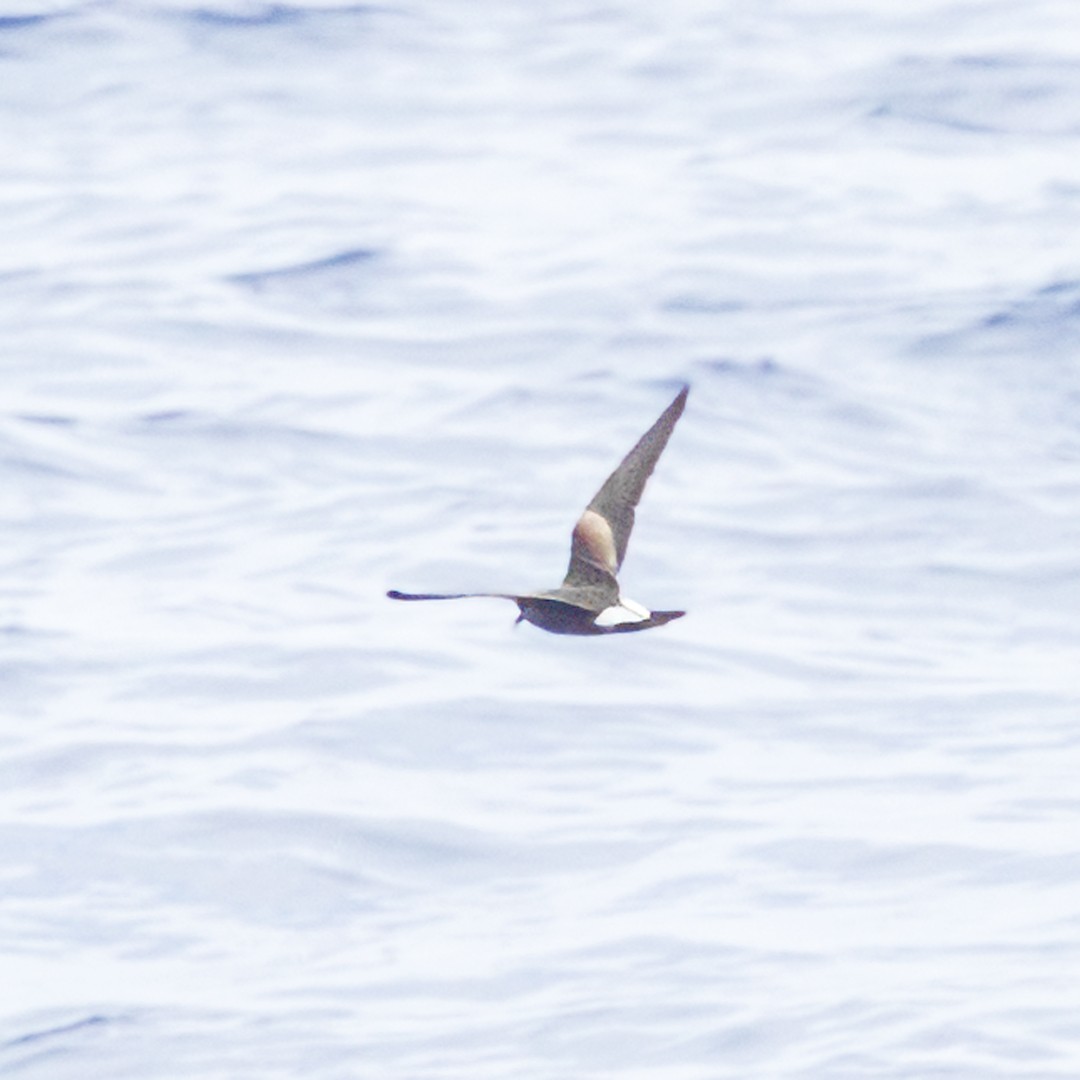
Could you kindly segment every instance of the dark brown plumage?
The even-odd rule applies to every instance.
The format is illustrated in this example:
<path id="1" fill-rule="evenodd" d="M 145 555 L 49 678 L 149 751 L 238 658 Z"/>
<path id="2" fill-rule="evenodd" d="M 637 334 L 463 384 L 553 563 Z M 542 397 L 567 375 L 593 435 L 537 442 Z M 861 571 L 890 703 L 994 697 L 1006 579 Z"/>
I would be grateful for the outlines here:
<path id="1" fill-rule="evenodd" d="M 386 595 L 397 600 L 436 600 L 475 597 L 496 597 L 514 601 L 519 606 L 519 617 L 553 633 L 589 635 L 635 631 L 661 625 L 685 614 L 681 611 L 651 611 L 621 596 L 616 578 L 623 561 L 642 492 L 685 407 L 689 386 L 682 390 L 601 487 L 573 528 L 570 563 L 561 587 L 529 594 L 479 593 L 447 594 L 416 594 L 392 590 Z"/>

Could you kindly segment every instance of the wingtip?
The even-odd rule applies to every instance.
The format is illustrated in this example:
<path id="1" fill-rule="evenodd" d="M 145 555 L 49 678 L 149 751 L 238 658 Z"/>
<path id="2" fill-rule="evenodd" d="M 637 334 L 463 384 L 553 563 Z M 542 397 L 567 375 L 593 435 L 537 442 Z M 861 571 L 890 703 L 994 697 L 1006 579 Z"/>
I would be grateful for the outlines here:
<path id="1" fill-rule="evenodd" d="M 687 402 L 690 386 L 688 383 L 683 385 L 671 403 L 665 411 L 665 417 L 669 418 L 669 423 L 673 426 L 683 414 Z"/>

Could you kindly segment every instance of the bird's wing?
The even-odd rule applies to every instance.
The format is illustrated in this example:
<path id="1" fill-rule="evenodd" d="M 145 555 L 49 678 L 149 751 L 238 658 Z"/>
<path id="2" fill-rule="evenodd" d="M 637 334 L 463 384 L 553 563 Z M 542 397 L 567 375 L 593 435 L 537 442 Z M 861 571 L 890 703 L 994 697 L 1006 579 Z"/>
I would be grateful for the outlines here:
<path id="1" fill-rule="evenodd" d="M 619 587 L 614 575 L 588 559 L 581 558 L 572 553 L 570 565 L 562 586 L 554 592 L 553 597 L 586 609 L 599 612 L 618 603 L 619 595 Z"/>
<path id="2" fill-rule="evenodd" d="M 613 588 L 616 601 L 618 590 L 615 578 L 622 564 L 634 522 L 635 510 L 645 486 L 685 406 L 690 387 L 685 386 L 653 425 L 626 456 L 591 501 L 573 530 L 571 558 L 563 587 L 602 586 Z"/>
<path id="3" fill-rule="evenodd" d="M 491 593 L 459 593 L 451 594 L 409 593 L 398 590 L 389 590 L 386 595 L 392 599 L 409 601 L 448 600 L 466 598 L 497 598 L 513 600 L 518 599 L 514 594 Z"/>

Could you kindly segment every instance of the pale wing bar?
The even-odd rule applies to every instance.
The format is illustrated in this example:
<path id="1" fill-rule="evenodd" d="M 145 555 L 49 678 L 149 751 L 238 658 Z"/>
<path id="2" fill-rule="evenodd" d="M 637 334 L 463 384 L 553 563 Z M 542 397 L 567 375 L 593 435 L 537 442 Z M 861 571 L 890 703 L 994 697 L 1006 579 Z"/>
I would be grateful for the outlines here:
<path id="1" fill-rule="evenodd" d="M 571 560 L 564 584 L 596 583 L 601 573 L 610 575 L 617 594 L 614 578 L 622 564 L 635 518 L 634 509 L 640 501 L 645 486 L 685 407 L 689 389 L 686 385 L 653 425 L 626 456 L 591 501 L 573 531 Z"/>

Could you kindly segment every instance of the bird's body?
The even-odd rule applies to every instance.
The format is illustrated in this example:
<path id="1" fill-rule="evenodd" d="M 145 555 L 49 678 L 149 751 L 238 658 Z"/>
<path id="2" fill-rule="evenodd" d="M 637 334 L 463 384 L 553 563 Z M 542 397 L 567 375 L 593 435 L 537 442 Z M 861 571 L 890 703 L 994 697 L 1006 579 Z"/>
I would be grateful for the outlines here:
<path id="1" fill-rule="evenodd" d="M 386 595 L 397 600 L 436 600 L 486 596 L 513 600 L 519 608 L 520 619 L 557 634 L 592 635 L 635 631 L 661 625 L 685 614 L 681 611 L 652 611 L 621 595 L 617 579 L 634 521 L 634 510 L 640 500 L 644 487 L 684 408 L 689 388 L 684 387 L 648 432 L 639 441 L 595 495 L 573 529 L 570 564 L 563 582 L 558 588 L 526 594 L 486 593 L 444 594 L 416 594 L 392 590 Z"/>

